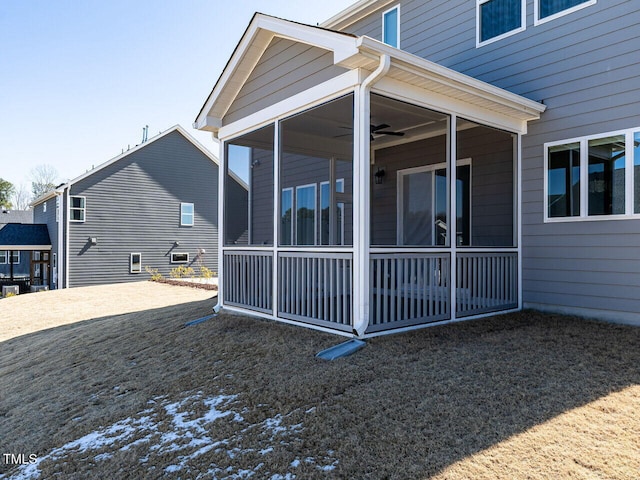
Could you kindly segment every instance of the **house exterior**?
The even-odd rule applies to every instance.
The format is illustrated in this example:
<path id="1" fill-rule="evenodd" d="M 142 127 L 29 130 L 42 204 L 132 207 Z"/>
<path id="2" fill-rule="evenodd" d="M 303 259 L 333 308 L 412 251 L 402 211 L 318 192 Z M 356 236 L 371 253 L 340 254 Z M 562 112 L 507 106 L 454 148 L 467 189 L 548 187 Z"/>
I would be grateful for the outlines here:
<path id="1" fill-rule="evenodd" d="M 147 267 L 169 277 L 171 269 L 181 266 L 192 267 L 198 272 L 200 265 L 217 272 L 218 213 L 216 208 L 218 168 L 217 159 L 180 126 L 175 126 L 59 187 L 33 202 L 35 223 L 46 223 L 51 241 L 51 289 L 148 280 Z"/>
<path id="2" fill-rule="evenodd" d="M 33 223 L 33 210 L 17 211 L 7 210 L 3 208 L 0 214 L 0 286 L 9 286 L 18 287 L 19 292 L 22 293 L 47 288 L 50 272 L 49 259 L 51 247 L 49 236 L 46 226 Z"/>
<path id="3" fill-rule="evenodd" d="M 222 142 L 220 178 L 220 218 L 235 220 L 241 207 L 229 201 L 225 187 L 232 176 L 247 171 L 249 191 L 245 229 L 232 233 L 222 224 L 220 306 L 286 322 L 362 337 L 530 307 L 640 324 L 640 186 L 640 59 L 637 42 L 640 31 L 640 4 L 619 0 L 449 0 L 409 1 L 361 0 L 316 28 L 256 13 L 195 121 L 196 128 L 213 132 Z"/>

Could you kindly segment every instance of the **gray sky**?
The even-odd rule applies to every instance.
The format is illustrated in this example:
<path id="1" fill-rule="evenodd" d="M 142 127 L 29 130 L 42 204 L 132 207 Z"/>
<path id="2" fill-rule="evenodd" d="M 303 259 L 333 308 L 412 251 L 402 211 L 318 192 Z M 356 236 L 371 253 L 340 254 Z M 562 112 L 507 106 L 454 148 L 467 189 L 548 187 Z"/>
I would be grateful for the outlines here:
<path id="1" fill-rule="evenodd" d="M 215 147 L 209 135 L 192 129 L 192 123 L 242 35 L 255 11 L 310 24 L 320 23 L 352 4 L 356 0 L 324 0 L 320 2 L 281 0 L 190 0 L 170 1 L 148 0 L 0 0 L 0 177 L 30 189 L 29 173 L 33 167 L 42 164 L 52 164 L 59 172 L 61 182 L 74 178 L 141 142 L 143 126 L 149 125 L 149 138 L 179 123 L 209 149 Z"/>

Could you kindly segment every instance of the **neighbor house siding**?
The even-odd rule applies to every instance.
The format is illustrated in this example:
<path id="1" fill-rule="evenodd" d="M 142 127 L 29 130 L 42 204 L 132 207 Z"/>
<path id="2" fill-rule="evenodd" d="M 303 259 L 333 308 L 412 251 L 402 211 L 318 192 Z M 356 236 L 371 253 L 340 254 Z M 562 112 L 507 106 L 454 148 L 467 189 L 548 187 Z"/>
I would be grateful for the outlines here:
<path id="1" fill-rule="evenodd" d="M 54 273 L 53 262 L 53 254 L 56 253 L 56 262 L 59 262 L 62 257 L 60 250 L 60 245 L 58 239 L 59 228 L 63 228 L 64 224 L 56 221 L 56 196 L 45 201 L 35 205 L 33 209 L 34 213 L 34 224 L 46 224 L 51 243 L 51 268 L 52 288 L 62 288 L 62 279 L 58 278 L 57 272 Z M 61 210 L 60 222 L 62 222 L 64 207 L 63 198 L 60 196 L 60 203 L 59 207 Z M 44 203 L 48 204 L 46 212 L 44 210 Z"/>
<path id="2" fill-rule="evenodd" d="M 166 277 L 175 265 L 170 263 L 171 253 L 190 253 L 189 265 L 197 269 L 201 264 L 217 272 L 217 243 L 218 239 L 217 218 L 217 165 L 177 131 L 168 134 L 70 186 L 69 196 L 86 196 L 86 221 L 69 223 L 69 287 L 146 280 L 150 277 L 145 271 L 145 267 L 156 269 Z M 194 226 L 180 226 L 180 206 L 182 202 L 194 203 Z M 141 253 L 143 273 L 130 274 L 130 253 Z M 197 258 L 200 248 L 206 250 L 201 261 Z M 97 241 L 96 246 L 90 243 L 93 236 Z"/>
<path id="3" fill-rule="evenodd" d="M 540 120 L 529 123 L 529 133 L 522 138 L 522 196 L 523 292 L 525 305 L 564 310 L 594 309 L 600 316 L 623 319 L 640 312 L 640 261 L 637 256 L 640 245 L 640 220 L 603 220 L 573 223 L 543 223 L 544 143 L 640 126 L 640 56 L 637 51 L 640 35 L 640 3 L 621 0 L 599 0 L 596 4 L 556 19 L 534 26 L 533 0 L 526 1 L 526 30 L 499 41 L 476 48 L 476 1 L 467 0 L 401 1 L 401 45 L 404 50 L 528 98 L 546 103 L 547 109 Z M 381 38 L 381 10 L 346 28 L 348 32 Z"/>
<path id="4" fill-rule="evenodd" d="M 261 58 L 235 99 L 225 116 L 223 121 L 225 125 L 247 116 L 275 103 L 286 99 L 311 87 L 335 77 L 348 70 L 333 64 L 333 55 L 329 51 L 284 39 L 279 38 L 273 40 Z"/>

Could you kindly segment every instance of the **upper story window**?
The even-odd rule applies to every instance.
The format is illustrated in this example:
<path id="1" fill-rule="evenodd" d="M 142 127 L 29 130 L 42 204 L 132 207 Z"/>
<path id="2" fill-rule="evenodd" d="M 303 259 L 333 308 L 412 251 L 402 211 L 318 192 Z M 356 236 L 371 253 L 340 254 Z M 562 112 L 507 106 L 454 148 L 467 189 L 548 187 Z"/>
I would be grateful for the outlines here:
<path id="1" fill-rule="evenodd" d="M 46 213 L 47 211 L 47 204 L 46 200 L 43 204 L 43 213 Z"/>
<path id="2" fill-rule="evenodd" d="M 499 40 L 524 30 L 526 22 L 526 0 L 477 0 L 477 10 L 476 14 L 477 24 L 477 46 L 479 46 Z"/>
<path id="3" fill-rule="evenodd" d="M 382 41 L 387 44 L 396 48 L 400 48 L 400 5 L 398 5 L 386 11 L 382 15 Z"/>
<path id="4" fill-rule="evenodd" d="M 70 196 L 70 222 L 84 222 L 86 218 L 86 197 L 82 196 Z"/>
<path id="5" fill-rule="evenodd" d="M 640 130 L 629 130 L 552 143 L 545 145 L 545 220 L 567 220 L 619 218 L 637 216 L 640 212 Z"/>
<path id="6" fill-rule="evenodd" d="M 535 12 L 534 20 L 536 24 L 545 22 L 573 12 L 582 8 L 595 4 L 598 0 L 535 0 L 534 4 Z"/>
<path id="7" fill-rule="evenodd" d="M 194 203 L 181 203 L 181 209 L 180 226 L 194 226 Z"/>

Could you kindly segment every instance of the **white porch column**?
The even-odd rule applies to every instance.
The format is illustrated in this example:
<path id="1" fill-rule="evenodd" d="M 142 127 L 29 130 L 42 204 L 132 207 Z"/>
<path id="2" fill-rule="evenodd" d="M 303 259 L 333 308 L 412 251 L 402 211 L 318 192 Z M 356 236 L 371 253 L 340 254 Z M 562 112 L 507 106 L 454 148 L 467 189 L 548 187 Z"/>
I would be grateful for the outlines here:
<path id="1" fill-rule="evenodd" d="M 218 288 L 217 303 L 213 308 L 216 313 L 223 307 L 223 293 L 225 288 L 224 281 L 224 254 L 225 234 L 224 230 L 225 224 L 224 197 L 225 194 L 226 162 L 227 164 L 225 143 L 220 139 L 219 146 L 219 153 L 218 190 L 218 278 Z"/>
<path id="2" fill-rule="evenodd" d="M 450 181 L 449 186 L 449 225 L 448 227 L 451 256 L 450 265 L 450 308 L 451 320 L 456 320 L 457 276 L 457 155 L 457 116 L 453 113 L 450 118 L 449 138 L 449 152 L 447 166 Z"/>

